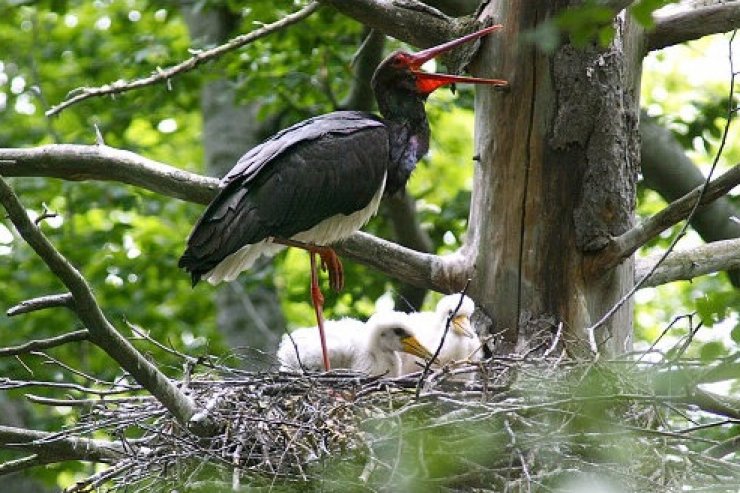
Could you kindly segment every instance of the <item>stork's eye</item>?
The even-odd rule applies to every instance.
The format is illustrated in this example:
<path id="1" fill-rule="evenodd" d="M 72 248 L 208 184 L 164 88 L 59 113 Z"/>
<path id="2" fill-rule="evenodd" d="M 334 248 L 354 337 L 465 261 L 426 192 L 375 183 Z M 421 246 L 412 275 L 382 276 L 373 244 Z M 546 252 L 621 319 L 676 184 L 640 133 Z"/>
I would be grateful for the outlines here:
<path id="1" fill-rule="evenodd" d="M 394 334 L 399 337 L 402 337 L 406 335 L 406 331 L 402 328 L 398 327 L 394 329 Z"/>

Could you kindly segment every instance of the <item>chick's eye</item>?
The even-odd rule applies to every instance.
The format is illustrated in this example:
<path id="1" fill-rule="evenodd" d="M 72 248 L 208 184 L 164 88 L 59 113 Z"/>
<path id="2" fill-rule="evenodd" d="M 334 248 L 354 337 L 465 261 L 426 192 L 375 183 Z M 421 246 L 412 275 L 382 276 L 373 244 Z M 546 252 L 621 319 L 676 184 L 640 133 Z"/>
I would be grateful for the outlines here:
<path id="1" fill-rule="evenodd" d="M 405 330 L 401 328 L 395 328 L 394 330 L 394 334 L 399 337 L 401 337 L 405 335 Z"/>

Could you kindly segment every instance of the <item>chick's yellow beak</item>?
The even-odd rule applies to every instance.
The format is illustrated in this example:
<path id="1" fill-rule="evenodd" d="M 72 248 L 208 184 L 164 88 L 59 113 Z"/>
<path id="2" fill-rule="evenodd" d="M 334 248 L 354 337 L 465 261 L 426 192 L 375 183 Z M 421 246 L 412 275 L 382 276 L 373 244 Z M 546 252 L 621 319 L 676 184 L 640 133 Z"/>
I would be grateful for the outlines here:
<path id="1" fill-rule="evenodd" d="M 464 315 L 458 315 L 453 318 L 452 323 L 452 329 L 456 335 L 462 336 L 470 338 L 474 338 L 475 336 L 469 317 Z"/>
<path id="2" fill-rule="evenodd" d="M 425 347 L 413 336 L 409 336 L 402 339 L 401 340 L 403 351 L 405 352 L 424 359 L 428 359 L 432 357 L 432 353 Z"/>

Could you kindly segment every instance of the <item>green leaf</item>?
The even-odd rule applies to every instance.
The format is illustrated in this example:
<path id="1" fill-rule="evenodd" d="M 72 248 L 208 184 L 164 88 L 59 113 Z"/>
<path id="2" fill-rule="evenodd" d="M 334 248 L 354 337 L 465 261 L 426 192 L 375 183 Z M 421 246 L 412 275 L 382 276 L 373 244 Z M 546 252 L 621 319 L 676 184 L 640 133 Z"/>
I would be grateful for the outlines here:
<path id="1" fill-rule="evenodd" d="M 703 344 L 699 353 L 701 361 L 704 363 L 709 363 L 714 361 L 720 357 L 727 354 L 727 350 L 723 344 L 719 341 L 713 341 Z"/>

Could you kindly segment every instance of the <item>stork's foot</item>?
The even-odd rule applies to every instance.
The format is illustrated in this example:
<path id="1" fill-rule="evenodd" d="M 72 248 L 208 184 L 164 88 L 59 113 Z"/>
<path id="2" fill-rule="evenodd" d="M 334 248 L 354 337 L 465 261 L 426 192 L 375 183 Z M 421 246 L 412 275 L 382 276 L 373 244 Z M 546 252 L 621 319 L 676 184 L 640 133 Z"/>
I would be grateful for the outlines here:
<path id="1" fill-rule="evenodd" d="M 321 266 L 324 271 L 328 273 L 330 287 L 335 291 L 341 291 L 344 286 L 344 277 L 343 266 L 336 252 L 330 247 L 301 242 L 296 240 L 274 237 L 272 242 L 288 246 L 300 248 L 312 253 L 318 254 L 321 259 Z"/>
<path id="2" fill-rule="evenodd" d="M 338 292 L 342 290 L 344 286 L 344 279 L 343 266 L 338 256 L 334 250 L 328 247 L 318 247 L 318 253 L 321 259 L 322 270 L 328 273 L 330 288 Z"/>

